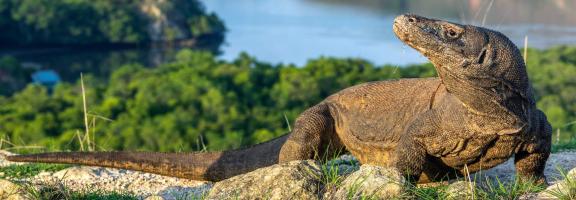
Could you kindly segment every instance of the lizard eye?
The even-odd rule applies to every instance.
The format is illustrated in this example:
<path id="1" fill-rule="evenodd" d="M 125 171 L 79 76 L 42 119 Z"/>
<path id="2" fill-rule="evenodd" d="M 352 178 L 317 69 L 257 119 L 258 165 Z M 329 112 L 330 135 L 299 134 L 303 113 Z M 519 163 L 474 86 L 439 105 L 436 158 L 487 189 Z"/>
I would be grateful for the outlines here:
<path id="1" fill-rule="evenodd" d="M 455 39 L 459 37 L 459 33 L 455 30 L 451 28 L 449 28 L 446 32 L 447 37 L 451 39 Z"/>

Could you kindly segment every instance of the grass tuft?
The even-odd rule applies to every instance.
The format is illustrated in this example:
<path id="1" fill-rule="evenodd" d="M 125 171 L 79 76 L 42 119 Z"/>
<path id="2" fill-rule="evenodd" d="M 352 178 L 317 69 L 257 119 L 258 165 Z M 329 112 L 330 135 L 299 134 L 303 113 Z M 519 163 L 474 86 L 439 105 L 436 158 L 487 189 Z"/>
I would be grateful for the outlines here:
<path id="1" fill-rule="evenodd" d="M 407 190 L 408 192 L 406 198 L 407 199 L 413 199 L 430 200 L 443 199 L 447 199 L 448 195 L 446 192 L 448 185 L 428 186 L 427 187 L 421 186 L 420 187 L 409 185 Z"/>
<path id="2" fill-rule="evenodd" d="M 14 178 L 18 179 L 32 177 L 44 171 L 49 172 L 55 172 L 70 167 L 70 165 L 58 164 L 35 163 L 28 163 L 30 164 L 16 165 L 12 165 L 0 168 L 0 178 Z"/>
<path id="3" fill-rule="evenodd" d="M 27 199 L 50 200 L 134 200 L 139 199 L 136 195 L 127 193 L 116 192 L 110 191 L 104 191 L 96 189 L 90 189 L 86 191 L 75 191 L 71 190 L 61 183 L 44 183 L 36 186 L 31 183 L 27 182 L 20 184 L 24 191 L 24 195 Z"/>
<path id="4" fill-rule="evenodd" d="M 552 145 L 552 146 L 551 152 L 553 153 L 565 151 L 574 151 L 575 148 L 576 150 L 576 138 L 572 138 L 572 139 L 565 141 Z"/>
<path id="5" fill-rule="evenodd" d="M 513 182 L 507 183 L 502 182 L 498 177 L 496 180 L 486 180 L 482 186 L 476 188 L 476 199 L 517 199 L 523 195 L 529 193 L 537 193 L 543 191 L 545 188 L 541 185 L 537 184 L 532 181 L 523 181 L 518 178 L 516 178 Z"/>
<path id="6" fill-rule="evenodd" d="M 343 179 L 343 178 L 340 174 L 340 169 L 338 165 L 333 163 L 334 162 L 328 162 L 327 164 L 321 165 L 321 171 L 322 175 L 320 179 L 320 181 L 323 185 L 328 186 L 339 186 Z"/>

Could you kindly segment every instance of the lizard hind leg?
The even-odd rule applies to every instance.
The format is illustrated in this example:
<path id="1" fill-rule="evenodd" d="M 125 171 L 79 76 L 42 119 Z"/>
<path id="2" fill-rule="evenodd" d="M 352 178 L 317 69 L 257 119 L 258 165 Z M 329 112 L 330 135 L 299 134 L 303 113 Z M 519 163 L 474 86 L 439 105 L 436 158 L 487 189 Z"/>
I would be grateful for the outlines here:
<path id="1" fill-rule="evenodd" d="M 341 150 L 342 146 L 336 136 L 334 129 L 334 121 L 326 104 L 320 104 L 310 108 L 301 114 L 296 120 L 294 129 L 287 140 L 282 147 L 279 156 L 279 162 L 281 163 L 298 160 L 330 158 Z"/>

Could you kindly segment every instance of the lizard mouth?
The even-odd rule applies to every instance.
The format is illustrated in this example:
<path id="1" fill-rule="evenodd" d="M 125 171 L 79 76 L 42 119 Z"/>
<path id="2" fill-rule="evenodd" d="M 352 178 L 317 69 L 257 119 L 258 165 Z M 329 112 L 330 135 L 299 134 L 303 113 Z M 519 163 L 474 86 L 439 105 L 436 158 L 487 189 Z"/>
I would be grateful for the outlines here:
<path id="1" fill-rule="evenodd" d="M 434 58 L 443 57 L 443 53 L 445 49 L 442 39 L 438 35 L 440 31 L 438 30 L 439 26 L 437 23 L 438 20 L 407 14 L 405 15 L 400 15 L 394 19 L 393 30 L 396 36 L 405 44 L 416 50 L 421 54 L 426 57 L 432 62 L 434 63 Z"/>
<path id="2" fill-rule="evenodd" d="M 411 38 L 412 37 L 410 33 L 403 28 L 403 26 L 395 22 L 393 28 L 394 31 L 397 37 L 405 44 L 421 52 L 425 49 L 421 49 L 423 48 L 417 46 Z"/>
<path id="3" fill-rule="evenodd" d="M 396 36 L 403 42 L 407 44 L 412 43 L 410 40 L 410 34 L 406 31 L 404 26 L 399 23 L 398 20 L 395 20 L 393 26 L 393 30 Z"/>
<path id="4" fill-rule="evenodd" d="M 428 20 L 420 17 L 409 15 L 401 15 L 396 17 L 393 24 L 393 30 L 395 34 L 401 41 L 414 49 L 418 51 L 422 54 L 427 57 L 432 53 L 427 47 L 434 39 L 419 27 L 419 21 Z"/>

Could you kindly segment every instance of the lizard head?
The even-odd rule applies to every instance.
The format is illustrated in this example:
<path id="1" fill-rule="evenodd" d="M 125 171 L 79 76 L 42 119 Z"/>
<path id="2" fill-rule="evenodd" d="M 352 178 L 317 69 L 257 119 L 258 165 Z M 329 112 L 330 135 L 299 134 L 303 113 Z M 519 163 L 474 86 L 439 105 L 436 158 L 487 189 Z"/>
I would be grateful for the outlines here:
<path id="1" fill-rule="evenodd" d="M 455 95 L 470 108 L 487 113 L 497 113 L 494 109 L 503 110 L 516 116 L 520 116 L 519 127 L 526 121 L 527 105 L 534 103 L 524 62 L 519 50 L 506 36 L 496 31 L 471 25 L 465 25 L 413 15 L 399 15 L 394 21 L 393 29 L 398 38 L 428 58 L 435 67 L 447 90 Z"/>
<path id="2" fill-rule="evenodd" d="M 519 50 L 507 37 L 498 32 L 484 28 L 470 25 L 464 25 L 412 15 L 399 15 L 394 21 L 393 29 L 398 38 L 428 58 L 434 65 L 440 77 L 449 90 L 454 86 L 460 85 L 464 82 L 476 87 L 486 89 L 490 91 L 494 90 L 509 89 L 525 97 L 529 89 L 528 78 L 524 63 Z"/>

